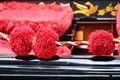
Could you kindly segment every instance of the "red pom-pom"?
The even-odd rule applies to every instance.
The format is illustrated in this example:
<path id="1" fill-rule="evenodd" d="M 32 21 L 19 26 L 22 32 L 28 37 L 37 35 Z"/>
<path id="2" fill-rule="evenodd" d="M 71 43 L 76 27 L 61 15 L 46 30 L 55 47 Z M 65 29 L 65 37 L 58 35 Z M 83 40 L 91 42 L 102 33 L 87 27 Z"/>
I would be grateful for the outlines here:
<path id="1" fill-rule="evenodd" d="M 34 32 L 30 27 L 26 26 L 20 26 L 22 27 L 18 27 L 13 30 L 10 35 L 10 43 L 12 51 L 18 56 L 24 56 L 28 55 L 29 51 L 30 52 L 32 48 L 32 43 L 34 35 Z"/>
<path id="2" fill-rule="evenodd" d="M 54 56 L 55 56 L 58 49 L 58 47 L 56 45 L 55 41 L 58 41 L 59 37 L 58 39 L 58 34 L 56 32 L 49 28 L 43 28 L 39 29 L 34 38 L 34 41 L 33 50 L 36 56 L 41 59 L 50 59 Z"/>
<path id="3" fill-rule="evenodd" d="M 98 56 L 107 55 L 113 54 L 115 49 L 115 43 L 113 41 L 113 35 L 108 32 L 104 30 L 96 30 L 94 33 L 93 31 L 89 37 L 89 41 L 88 39 L 89 43 L 88 48 L 90 53 L 91 53 Z"/>
<path id="4" fill-rule="evenodd" d="M 72 53 L 70 49 L 65 46 L 59 46 L 58 49 L 57 55 L 61 57 L 64 56 L 71 56 L 72 54 L 70 53 Z"/>
<path id="5" fill-rule="evenodd" d="M 120 57 L 120 43 L 119 42 L 117 47 L 118 49 L 118 54 Z"/>

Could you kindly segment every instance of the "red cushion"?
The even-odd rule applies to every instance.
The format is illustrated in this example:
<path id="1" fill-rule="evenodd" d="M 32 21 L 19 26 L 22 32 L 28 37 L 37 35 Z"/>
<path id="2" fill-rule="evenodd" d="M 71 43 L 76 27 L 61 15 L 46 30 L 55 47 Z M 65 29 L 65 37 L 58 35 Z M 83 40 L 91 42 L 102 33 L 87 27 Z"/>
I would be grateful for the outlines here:
<path id="1" fill-rule="evenodd" d="M 47 25 L 57 32 L 60 35 L 58 36 L 62 36 L 65 32 L 70 26 L 73 18 L 73 12 L 71 7 L 69 6 L 62 6 L 57 4 L 53 5 L 49 4 L 43 5 L 38 5 L 33 3 L 21 2 L 11 2 L 7 3 L 3 2 L 5 3 L 0 3 L 3 5 L 0 5 L 1 9 L 0 14 L 0 31 L 1 31 L 8 34 L 16 27 L 24 25 L 29 26 L 36 32 L 39 28 L 44 27 L 44 25 Z"/>

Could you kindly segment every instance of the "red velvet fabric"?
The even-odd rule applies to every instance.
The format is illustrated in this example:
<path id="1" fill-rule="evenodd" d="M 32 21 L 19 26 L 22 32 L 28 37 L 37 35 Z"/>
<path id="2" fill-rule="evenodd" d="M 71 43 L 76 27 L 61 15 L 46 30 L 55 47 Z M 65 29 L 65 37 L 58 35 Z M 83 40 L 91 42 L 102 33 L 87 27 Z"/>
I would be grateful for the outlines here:
<path id="1" fill-rule="evenodd" d="M 12 1 L 14 2 L 4 2 L 0 4 L 0 31 L 5 33 L 10 34 L 11 31 L 16 27 L 26 25 L 26 26 L 30 26 L 35 32 L 40 28 L 46 26 L 44 25 L 48 25 L 50 27 L 60 35 L 58 36 L 62 36 L 70 26 L 73 18 L 73 12 L 71 7 L 69 6 L 62 6 L 58 4 L 53 5 L 49 4 L 44 5 L 40 5 L 32 3 L 22 2 L 18 2 Z"/>

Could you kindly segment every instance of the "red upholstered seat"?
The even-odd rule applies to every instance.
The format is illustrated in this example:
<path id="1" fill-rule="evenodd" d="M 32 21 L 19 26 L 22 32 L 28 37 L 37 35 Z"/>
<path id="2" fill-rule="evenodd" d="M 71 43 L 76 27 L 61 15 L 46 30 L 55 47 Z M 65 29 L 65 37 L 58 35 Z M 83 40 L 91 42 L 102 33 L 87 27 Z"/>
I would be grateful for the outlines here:
<path id="1" fill-rule="evenodd" d="M 57 32 L 60 35 L 58 36 L 62 36 L 65 32 L 70 26 L 73 18 L 73 13 L 71 12 L 73 12 L 71 7 L 67 5 L 68 6 L 62 6 L 58 4 L 53 5 L 49 4 L 43 5 L 38 5 L 33 3 L 21 2 L 11 2 L 7 3 L 4 2 L 0 4 L 0 31 L 8 34 L 16 27 L 18 27 L 24 25 L 30 26 L 35 32 L 41 27 L 44 27 L 44 25 L 47 25 Z"/>

